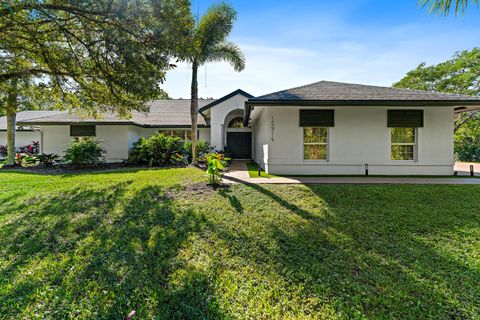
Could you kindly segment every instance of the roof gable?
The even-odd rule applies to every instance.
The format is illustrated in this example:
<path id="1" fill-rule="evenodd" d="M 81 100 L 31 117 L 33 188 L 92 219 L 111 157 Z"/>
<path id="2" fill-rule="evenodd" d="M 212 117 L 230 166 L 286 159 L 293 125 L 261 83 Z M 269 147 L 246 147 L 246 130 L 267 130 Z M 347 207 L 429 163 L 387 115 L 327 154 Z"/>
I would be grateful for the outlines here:
<path id="1" fill-rule="evenodd" d="M 254 98 L 254 96 L 240 89 L 237 89 L 229 94 L 214 101 L 200 108 L 199 109 L 200 114 L 201 113 L 225 101 L 239 94 L 249 99 Z"/>

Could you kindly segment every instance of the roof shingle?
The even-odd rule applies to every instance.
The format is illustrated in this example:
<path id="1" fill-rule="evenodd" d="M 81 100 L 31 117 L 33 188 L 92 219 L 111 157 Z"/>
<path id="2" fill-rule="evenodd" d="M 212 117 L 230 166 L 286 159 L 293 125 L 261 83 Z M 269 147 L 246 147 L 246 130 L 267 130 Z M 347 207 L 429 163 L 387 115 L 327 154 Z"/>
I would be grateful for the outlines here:
<path id="1" fill-rule="evenodd" d="M 188 126 L 191 124 L 190 113 L 190 99 L 174 99 L 170 100 L 157 100 L 149 103 L 150 110 L 147 114 L 135 111 L 132 112 L 132 117 L 128 119 L 123 119 L 119 118 L 113 113 L 101 113 L 98 118 L 89 117 L 85 118 L 76 113 L 62 112 L 39 118 L 33 118 L 24 117 L 19 123 L 31 125 L 52 124 L 85 123 L 99 123 L 97 124 L 108 123 L 129 124 L 148 127 Z M 200 108 L 214 101 L 213 99 L 199 99 L 199 106 Z M 198 120 L 198 124 L 202 126 L 206 125 L 204 118 L 199 115 Z"/>
<path id="2" fill-rule="evenodd" d="M 343 83 L 327 81 L 322 81 L 314 83 L 276 92 L 254 98 L 248 100 L 253 102 L 260 101 L 334 101 L 433 101 L 465 101 L 480 102 L 480 98 L 463 95 L 439 93 L 415 90 L 404 89 L 357 84 Z"/>

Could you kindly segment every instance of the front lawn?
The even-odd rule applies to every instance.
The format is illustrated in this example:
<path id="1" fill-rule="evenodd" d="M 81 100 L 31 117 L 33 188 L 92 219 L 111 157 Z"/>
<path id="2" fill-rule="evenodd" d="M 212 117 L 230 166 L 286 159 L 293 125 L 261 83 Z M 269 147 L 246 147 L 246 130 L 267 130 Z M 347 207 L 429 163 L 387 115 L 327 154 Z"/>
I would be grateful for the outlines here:
<path id="1" fill-rule="evenodd" d="M 469 319 L 480 318 L 480 186 L 342 185 L 238 185 L 213 191 L 204 187 L 205 177 L 203 171 L 188 168 L 107 172 L 76 175 L 40 175 L 0 172 L 0 319 L 123 319 L 131 310 L 137 310 L 134 319 L 233 319 L 352 318 Z"/>

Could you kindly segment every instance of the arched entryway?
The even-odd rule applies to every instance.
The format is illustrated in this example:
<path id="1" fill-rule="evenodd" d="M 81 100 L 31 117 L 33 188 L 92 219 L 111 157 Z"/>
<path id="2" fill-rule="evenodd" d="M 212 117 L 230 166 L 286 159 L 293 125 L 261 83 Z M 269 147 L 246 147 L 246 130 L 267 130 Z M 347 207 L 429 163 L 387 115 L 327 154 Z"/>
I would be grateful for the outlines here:
<path id="1" fill-rule="evenodd" d="M 243 110 L 239 109 L 240 110 L 234 110 L 227 115 L 225 119 L 225 135 L 226 147 L 230 153 L 233 159 L 252 159 L 252 132 L 251 128 L 245 127 L 243 125 Z"/>

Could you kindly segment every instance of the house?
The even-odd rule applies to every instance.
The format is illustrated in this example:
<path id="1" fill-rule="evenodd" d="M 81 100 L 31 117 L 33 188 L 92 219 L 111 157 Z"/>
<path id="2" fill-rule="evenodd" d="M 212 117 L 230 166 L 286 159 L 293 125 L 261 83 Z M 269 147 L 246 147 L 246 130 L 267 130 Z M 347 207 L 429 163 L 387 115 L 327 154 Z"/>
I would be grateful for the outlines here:
<path id="1" fill-rule="evenodd" d="M 29 126 L 19 126 L 19 124 L 16 128 L 16 146 L 18 147 L 27 145 L 33 142 L 40 142 L 42 139 L 41 132 Z M 61 113 L 60 111 L 25 111 L 17 113 L 16 118 L 18 122 L 34 118 L 49 116 L 56 114 Z M 0 117 L 0 145 L 7 145 L 7 117 Z"/>
<path id="2" fill-rule="evenodd" d="M 201 139 L 220 149 L 228 148 L 234 159 L 254 159 L 267 173 L 310 175 L 347 174 L 351 175 L 364 174 L 367 166 L 370 174 L 387 175 L 452 175 L 454 162 L 453 151 L 453 135 L 454 113 L 480 109 L 480 99 L 474 97 L 344 83 L 322 81 L 304 86 L 255 97 L 239 89 L 219 99 L 199 100 L 198 134 Z M 190 123 L 190 100 L 172 100 L 159 100 L 151 102 L 149 113 L 133 112 L 131 119 L 120 119 L 112 114 L 104 114 L 98 119 L 82 117 L 66 112 L 26 116 L 22 115 L 17 125 L 30 127 L 41 135 L 41 152 L 62 154 L 73 137 L 92 136 L 103 143 L 108 161 L 122 161 L 128 157 L 128 151 L 139 137 L 146 136 L 158 131 L 188 139 Z"/>

